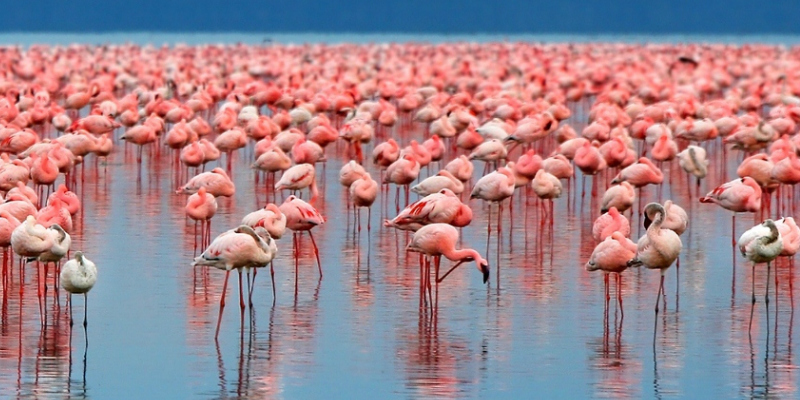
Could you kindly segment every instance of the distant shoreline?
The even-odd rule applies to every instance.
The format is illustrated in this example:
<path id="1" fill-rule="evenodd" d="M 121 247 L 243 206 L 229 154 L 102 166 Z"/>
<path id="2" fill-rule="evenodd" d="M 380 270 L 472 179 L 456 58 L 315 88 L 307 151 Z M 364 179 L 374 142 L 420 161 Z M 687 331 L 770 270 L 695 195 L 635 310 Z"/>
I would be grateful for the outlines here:
<path id="1" fill-rule="evenodd" d="M 685 34 L 490 34 L 451 34 L 363 33 L 280 33 L 268 32 L 260 33 L 238 32 L 222 33 L 190 32 L 183 33 L 167 32 L 121 32 L 87 33 L 51 32 L 41 33 L 10 32 L 0 34 L 0 45 L 64 44 L 77 43 L 109 44 L 122 43 L 151 44 L 155 45 L 184 43 L 190 45 L 215 43 L 278 44 L 327 43 L 369 43 L 424 42 L 436 43 L 449 42 L 533 42 L 554 43 L 610 42 L 631 43 L 717 43 L 736 44 L 757 43 L 779 45 L 792 45 L 800 43 L 800 35 L 765 34 L 729 35 Z"/>

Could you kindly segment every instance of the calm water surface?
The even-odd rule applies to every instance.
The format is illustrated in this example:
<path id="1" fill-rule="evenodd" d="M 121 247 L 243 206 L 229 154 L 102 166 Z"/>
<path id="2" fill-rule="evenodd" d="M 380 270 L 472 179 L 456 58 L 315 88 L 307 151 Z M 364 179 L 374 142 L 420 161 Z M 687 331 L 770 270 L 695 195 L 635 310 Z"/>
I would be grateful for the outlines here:
<path id="1" fill-rule="evenodd" d="M 568 194 L 556 201 L 552 218 L 542 216 L 542 206 L 533 193 L 520 190 L 504 208 L 502 233 L 486 238 L 488 207 L 477 200 L 470 202 L 477 218 L 462 233 L 463 244 L 488 254 L 493 273 L 487 286 L 471 263 L 451 274 L 440 288 L 438 313 L 420 307 L 417 257 L 404 252 L 409 235 L 381 227 L 383 218 L 395 216 L 394 190 L 380 196 L 371 213 L 371 230 L 356 231 L 345 206 L 345 192 L 336 179 L 344 158 L 343 146 L 330 145 L 327 164 L 317 168 L 323 194 L 320 209 L 328 222 L 315 229 L 325 275 L 320 280 L 307 237 L 302 240 L 299 277 L 295 278 L 290 234 L 280 240 L 276 271 L 277 299 L 274 306 L 268 274 L 262 272 L 256 282 L 254 309 L 241 315 L 236 297 L 236 275 L 232 274 L 219 342 L 213 339 L 224 273 L 191 268 L 195 253 L 194 225 L 184 218 L 185 197 L 173 193 L 182 181 L 172 166 L 173 155 L 166 150 L 148 153 L 141 168 L 135 162 L 135 148 L 120 143 L 106 165 L 90 157 L 76 189 L 84 203 L 76 222 L 73 248 L 83 250 L 99 267 L 99 280 L 89 297 L 88 350 L 81 324 L 84 300 L 75 297 L 76 324 L 71 339 L 63 291 L 57 304 L 51 287 L 46 302 L 47 324 L 39 324 L 36 271 L 32 263 L 21 276 L 17 264 L 11 270 L 10 284 L 2 289 L 0 340 L 0 397 L 19 398 L 376 398 L 482 397 L 605 398 L 797 398 L 798 371 L 792 342 L 797 340 L 792 311 L 797 282 L 787 260 L 778 261 L 777 280 L 771 282 L 769 312 L 764 309 L 765 268 L 757 267 L 755 320 L 751 338 L 748 334 L 751 276 L 749 264 L 732 251 L 730 214 L 715 206 L 700 205 L 684 174 L 674 165 L 661 188 L 646 187 L 644 201 L 671 198 L 690 213 L 690 229 L 684 234 L 678 293 L 675 267 L 667 271 L 667 309 L 658 315 L 654 338 L 654 305 L 659 273 L 646 270 L 627 270 L 621 279 L 625 314 L 612 302 L 606 312 L 602 273 L 587 273 L 583 267 L 594 246 L 590 229 L 599 207 L 591 195 L 592 178 L 587 178 L 584 198 L 579 174 Z M 263 178 L 257 184 L 248 166 L 253 146 L 236 154 L 232 173 L 238 190 L 234 199 L 222 199 L 212 226 L 214 235 L 237 224 L 243 215 L 264 205 L 267 200 Z M 734 176 L 736 161 L 731 156 L 725 169 L 718 163 L 699 189 L 702 193 Z M 420 126 L 395 130 L 404 142 L 422 135 Z M 737 235 L 754 224 L 752 215 L 737 218 Z M 598 178 L 600 194 L 611 176 Z M 581 127 L 576 116 L 569 122 Z"/>

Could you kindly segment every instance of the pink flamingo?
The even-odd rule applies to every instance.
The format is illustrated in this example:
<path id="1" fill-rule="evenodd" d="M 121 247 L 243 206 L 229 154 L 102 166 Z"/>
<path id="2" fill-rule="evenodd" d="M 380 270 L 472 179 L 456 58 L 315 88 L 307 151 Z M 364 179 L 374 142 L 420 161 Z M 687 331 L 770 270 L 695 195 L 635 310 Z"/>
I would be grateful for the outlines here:
<path id="1" fill-rule="evenodd" d="M 194 259 L 193 266 L 211 266 L 226 271 L 225 279 L 220 300 L 220 310 L 214 339 L 218 337 L 222 314 L 224 308 L 227 285 L 230 271 L 235 268 L 239 273 L 239 282 L 240 306 L 243 314 L 245 307 L 242 288 L 241 268 L 263 267 L 270 263 L 275 256 L 276 248 L 266 241 L 254 230 L 248 226 L 243 225 L 233 230 L 222 233 L 215 239 L 201 255 Z M 258 228 L 265 235 L 269 237 L 265 230 Z"/>
<path id="2" fill-rule="evenodd" d="M 314 227 L 323 224 L 325 221 L 322 215 L 311 205 L 291 194 L 278 209 L 286 216 L 286 226 L 294 232 L 293 247 L 295 258 L 295 271 L 297 276 L 299 257 L 299 239 L 296 234 L 307 231 L 310 236 L 318 266 L 320 277 L 322 277 L 322 272 L 319 251 L 311 231 Z"/>
<path id="3" fill-rule="evenodd" d="M 473 165 L 465 155 L 460 155 L 459 157 L 455 158 L 449 162 L 445 165 L 444 170 L 449 172 L 458 179 L 463 182 L 469 181 L 472 177 L 474 169 Z"/>
<path id="4" fill-rule="evenodd" d="M 207 192 L 216 197 L 224 196 L 229 198 L 235 194 L 235 187 L 233 182 L 222 168 L 214 168 L 212 171 L 199 174 L 192 178 L 182 187 L 175 192 L 179 194 L 193 194 L 197 192 L 200 187 L 205 187 Z"/>
<path id="5" fill-rule="evenodd" d="M 142 149 L 144 145 L 157 142 L 156 130 L 152 127 L 147 125 L 137 125 L 127 130 L 119 139 L 130 142 L 139 146 L 137 152 L 137 162 L 141 163 L 142 159 Z"/>
<path id="6" fill-rule="evenodd" d="M 339 175 L 339 181 L 342 186 L 349 188 L 352 184 L 354 182 L 365 174 L 366 174 L 364 167 L 359 164 L 354 160 L 350 160 L 348 163 L 344 164 L 340 170 Z"/>
<path id="7" fill-rule="evenodd" d="M 624 181 L 619 184 L 609 187 L 604 194 L 601 201 L 601 212 L 606 213 L 612 208 L 616 208 L 619 212 L 623 212 L 629 209 L 634 203 L 636 197 L 635 188 L 629 183 Z"/>
<path id="8" fill-rule="evenodd" d="M 4 279 L 7 271 L 6 268 L 8 265 L 9 255 L 8 251 L 11 244 L 11 239 L 13 231 L 20 225 L 20 221 L 12 215 L 5 211 L 0 211 L 0 245 L 3 249 L 3 267 L 2 274 Z"/>
<path id="9" fill-rule="evenodd" d="M 260 226 L 266 229 L 272 238 L 276 239 L 280 239 L 283 235 L 285 233 L 287 221 L 286 217 L 275 204 L 269 203 L 263 208 L 247 214 L 242 220 L 242 225 L 247 225 L 254 229 Z"/>
<path id="10" fill-rule="evenodd" d="M 442 189 L 441 191 L 429 195 L 410 205 L 405 208 L 393 219 L 384 221 L 384 226 L 389 227 L 393 227 L 402 230 L 416 231 L 423 226 L 433 223 L 447 223 L 457 227 L 462 227 L 467 225 L 471 222 L 472 216 L 472 212 L 468 205 L 463 204 L 455 193 L 448 189 Z"/>
<path id="11" fill-rule="evenodd" d="M 447 170 L 442 170 L 435 175 L 427 178 L 411 188 L 412 191 L 420 195 L 425 196 L 439 191 L 446 188 L 451 190 L 457 194 L 461 194 L 464 189 L 464 184 Z"/>
<path id="12" fill-rule="evenodd" d="M 418 178 L 420 169 L 420 164 L 414 155 L 410 154 L 406 154 L 387 167 L 383 183 L 393 183 L 397 185 L 396 196 L 396 209 L 399 209 L 400 186 L 404 186 L 405 190 L 405 204 L 407 205 L 409 201 L 409 184 Z"/>
<path id="13" fill-rule="evenodd" d="M 516 179 L 513 173 L 509 168 L 502 167 L 497 170 L 480 178 L 476 183 L 472 191 L 470 198 L 472 199 L 476 198 L 481 199 L 490 203 L 499 203 L 499 209 L 497 227 L 498 231 L 502 228 L 500 227 L 502 215 L 502 201 L 512 196 L 515 188 Z M 491 207 L 490 205 L 487 221 L 487 232 L 491 234 Z"/>
<path id="14" fill-rule="evenodd" d="M 314 204 L 318 196 L 318 191 L 315 176 L 315 167 L 311 164 L 299 164 L 290 168 L 284 172 L 280 179 L 275 185 L 275 190 L 290 190 L 294 191 L 309 188 L 311 195 L 310 203 Z"/>
<path id="15" fill-rule="evenodd" d="M 621 233 L 624 237 L 628 237 L 630 234 L 630 223 L 627 218 L 618 211 L 617 208 L 612 206 L 610 209 L 595 220 L 592 231 L 592 235 L 595 241 L 601 242 L 612 235 L 615 232 Z"/>
<path id="16" fill-rule="evenodd" d="M 762 189 L 754 179 L 750 177 L 745 177 L 730 181 L 716 188 L 705 196 L 700 198 L 700 203 L 713 203 L 733 212 L 732 221 L 732 242 L 735 246 L 735 219 L 736 213 L 743 212 L 756 212 L 760 210 L 761 204 Z"/>
<path id="17" fill-rule="evenodd" d="M 488 281 L 490 272 L 488 262 L 475 249 L 455 249 L 459 236 L 457 229 L 449 224 L 435 223 L 423 227 L 416 231 L 406 249 L 408 251 L 417 252 L 423 255 L 434 258 L 437 293 L 436 303 L 430 302 L 438 305 L 438 284 L 446 278 L 452 271 L 465 262 L 475 261 L 478 269 L 482 274 L 484 284 Z M 420 262 L 421 282 L 420 289 L 430 288 L 430 269 L 428 260 L 426 269 Z M 441 255 L 457 263 L 440 277 L 439 270 Z"/>
<path id="18" fill-rule="evenodd" d="M 587 271 L 603 270 L 604 274 L 604 278 L 606 303 L 610 300 L 608 288 L 609 282 L 609 274 L 613 272 L 616 276 L 617 290 L 617 297 L 621 311 L 622 309 L 621 284 L 621 273 L 628 268 L 628 262 L 635 257 L 637 250 L 637 245 L 627 238 L 623 233 L 614 231 L 595 247 L 585 267 Z"/>
<path id="19" fill-rule="evenodd" d="M 185 209 L 187 215 L 192 219 L 196 221 L 195 226 L 195 234 L 196 236 L 197 224 L 199 221 L 201 225 L 201 246 L 205 247 L 210 243 L 211 219 L 215 214 L 217 210 L 217 203 L 215 197 L 211 194 L 207 192 L 206 187 L 201 186 L 196 193 L 189 196 Z"/>
<path id="20" fill-rule="evenodd" d="M 67 209 L 71 215 L 75 215 L 81 208 L 81 204 L 80 200 L 77 195 L 73 192 L 67 189 L 66 185 L 61 184 L 55 192 L 50 195 L 48 199 L 49 204 L 52 200 L 52 199 L 56 197 L 60 199 Z"/>
<path id="21" fill-rule="evenodd" d="M 365 207 L 368 209 L 368 220 L 367 229 L 369 232 L 371 225 L 371 207 L 377 197 L 378 191 L 378 187 L 377 182 L 372 179 L 369 173 L 364 173 L 349 186 L 349 193 L 350 199 L 355 208 L 358 222 L 358 230 L 361 231 L 360 214 L 360 208 Z"/>

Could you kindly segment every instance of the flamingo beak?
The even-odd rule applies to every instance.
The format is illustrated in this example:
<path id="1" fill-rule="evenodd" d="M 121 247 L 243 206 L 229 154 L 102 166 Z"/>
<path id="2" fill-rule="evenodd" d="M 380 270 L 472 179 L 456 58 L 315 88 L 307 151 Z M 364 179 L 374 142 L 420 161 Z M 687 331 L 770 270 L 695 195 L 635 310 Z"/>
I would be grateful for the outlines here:
<path id="1" fill-rule="evenodd" d="M 482 265 L 481 267 L 481 271 L 483 275 L 483 282 L 484 284 L 487 283 L 489 278 L 490 272 L 488 265 Z"/>
<path id="2" fill-rule="evenodd" d="M 646 212 L 644 216 L 644 220 L 643 224 L 645 229 L 648 229 L 652 222 L 652 221 Z"/>

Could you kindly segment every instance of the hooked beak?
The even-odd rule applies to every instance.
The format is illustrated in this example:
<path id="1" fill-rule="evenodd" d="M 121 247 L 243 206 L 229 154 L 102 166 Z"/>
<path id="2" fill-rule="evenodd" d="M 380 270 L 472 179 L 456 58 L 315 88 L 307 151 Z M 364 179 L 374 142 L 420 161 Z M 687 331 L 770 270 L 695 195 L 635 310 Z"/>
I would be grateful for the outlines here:
<path id="1" fill-rule="evenodd" d="M 483 275 L 483 282 L 484 284 L 487 283 L 489 278 L 490 272 L 488 265 L 487 266 L 483 266 L 481 267 L 481 271 Z"/>
<path id="2" fill-rule="evenodd" d="M 519 139 L 512 135 L 510 136 L 508 136 L 502 140 L 505 142 L 517 142 L 518 140 Z"/>

